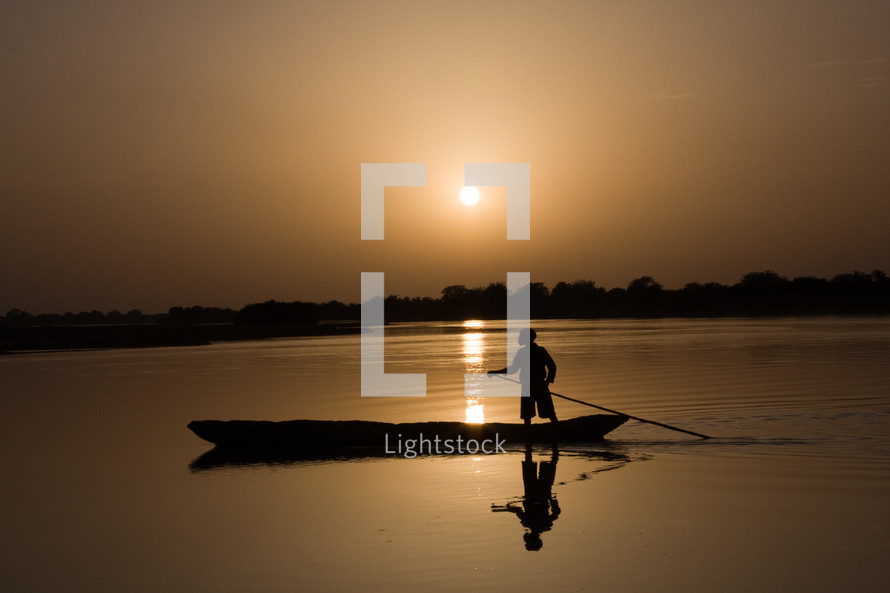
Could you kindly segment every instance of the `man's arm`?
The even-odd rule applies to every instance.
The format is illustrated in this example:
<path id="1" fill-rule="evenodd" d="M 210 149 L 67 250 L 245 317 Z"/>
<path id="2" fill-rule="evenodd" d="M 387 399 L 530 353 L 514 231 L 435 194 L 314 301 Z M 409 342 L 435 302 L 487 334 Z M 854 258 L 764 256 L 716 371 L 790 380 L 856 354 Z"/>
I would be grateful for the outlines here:
<path id="1" fill-rule="evenodd" d="M 512 362 L 509 366 L 502 369 L 489 371 L 487 373 L 488 375 L 497 374 L 513 374 L 521 370 L 518 364 L 519 352 L 517 352 Z"/>
<path id="2" fill-rule="evenodd" d="M 547 349 L 542 348 L 544 356 L 544 362 L 547 369 L 547 382 L 552 384 L 555 380 L 556 368 L 556 364 L 552 358 L 546 350 Z"/>

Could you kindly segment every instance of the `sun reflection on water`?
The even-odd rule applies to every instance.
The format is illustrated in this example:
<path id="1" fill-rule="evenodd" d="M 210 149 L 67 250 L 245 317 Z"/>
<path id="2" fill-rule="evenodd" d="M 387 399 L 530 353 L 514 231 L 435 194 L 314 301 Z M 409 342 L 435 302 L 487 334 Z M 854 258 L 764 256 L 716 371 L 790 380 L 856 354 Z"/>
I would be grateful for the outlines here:
<path id="1" fill-rule="evenodd" d="M 479 403 L 479 399 L 473 398 L 467 398 L 467 403 L 465 411 L 465 422 L 468 423 L 481 424 L 485 422 L 484 409 L 484 404 Z"/>
<path id="2" fill-rule="evenodd" d="M 468 331 L 462 335 L 462 353 L 466 373 L 483 373 L 485 342 L 485 334 L 477 331 Z M 474 393 L 468 391 L 466 399 L 465 422 L 481 424 L 485 422 L 484 405 L 481 398 Z M 478 330 L 484 328 L 484 322 L 480 320 L 466 320 L 462 326 L 465 330 Z"/>

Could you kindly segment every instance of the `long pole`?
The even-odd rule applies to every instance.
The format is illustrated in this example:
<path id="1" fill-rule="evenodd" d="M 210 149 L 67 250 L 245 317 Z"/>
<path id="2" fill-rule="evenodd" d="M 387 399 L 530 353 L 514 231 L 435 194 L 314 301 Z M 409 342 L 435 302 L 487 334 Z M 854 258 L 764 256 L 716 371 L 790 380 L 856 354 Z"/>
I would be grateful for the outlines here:
<path id="1" fill-rule="evenodd" d="M 703 439 L 707 439 L 711 438 L 710 436 L 672 426 L 662 423 L 634 416 L 584 401 L 580 400 L 556 393 L 551 392 L 551 395 L 558 397 L 577 403 L 595 408 L 614 414 L 625 416 L 633 420 L 658 426 L 679 432 L 699 437 Z M 516 383 L 520 383 L 519 381 L 506 377 L 499 373 L 494 374 L 505 380 Z"/>

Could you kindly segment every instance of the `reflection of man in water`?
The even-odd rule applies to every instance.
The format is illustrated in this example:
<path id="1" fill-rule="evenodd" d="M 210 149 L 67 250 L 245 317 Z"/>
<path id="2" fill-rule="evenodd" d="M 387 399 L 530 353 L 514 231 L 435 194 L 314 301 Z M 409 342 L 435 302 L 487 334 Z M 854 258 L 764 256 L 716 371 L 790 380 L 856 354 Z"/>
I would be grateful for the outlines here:
<path id="1" fill-rule="evenodd" d="M 522 347 L 508 367 L 495 371 L 489 371 L 488 375 L 495 374 L 512 374 L 519 371 L 522 389 L 521 408 L 521 417 L 526 425 L 530 423 L 535 414 L 536 405 L 538 415 L 543 418 L 548 418 L 553 422 L 557 421 L 549 385 L 555 381 L 556 365 L 546 349 L 535 343 L 536 333 L 534 329 L 520 331 L 519 342 Z M 519 362 L 521 353 L 527 349 L 529 353 L 528 359 L 530 368 L 520 367 Z"/>
<path id="2" fill-rule="evenodd" d="M 558 502 L 551 492 L 555 477 L 556 465 L 558 453 L 555 447 L 550 461 L 533 462 L 531 454 L 531 448 L 527 446 L 524 460 L 522 462 L 522 471 L 524 494 L 522 502 L 514 501 L 502 507 L 492 508 L 494 512 L 505 511 L 515 513 L 519 518 L 522 525 L 528 530 L 523 536 L 526 549 L 530 551 L 536 551 L 542 548 L 543 544 L 541 534 L 546 531 L 550 530 L 561 511 Z"/>

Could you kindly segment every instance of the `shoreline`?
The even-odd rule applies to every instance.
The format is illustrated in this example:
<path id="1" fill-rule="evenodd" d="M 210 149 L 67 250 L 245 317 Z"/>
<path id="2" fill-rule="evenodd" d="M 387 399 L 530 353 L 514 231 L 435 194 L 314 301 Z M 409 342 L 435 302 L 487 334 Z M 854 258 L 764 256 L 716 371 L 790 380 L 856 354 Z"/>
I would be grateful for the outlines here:
<path id="1" fill-rule="evenodd" d="M 9 355 L 31 353 L 62 352 L 68 351 L 193 346 L 201 346 L 224 341 L 241 341 L 290 337 L 302 337 L 359 333 L 358 322 L 345 322 L 313 324 L 282 324 L 242 325 L 233 323 L 174 325 L 163 324 L 40 326 L 0 327 L 0 355 Z"/>
<path id="2" fill-rule="evenodd" d="M 314 323 L 245 324 L 227 323 L 203 324 L 143 324 L 36 326 L 0 326 L 0 356 L 9 355 L 94 350 L 200 346 L 221 342 L 352 334 L 360 333 L 360 322 L 351 320 Z M 835 311 L 766 314 L 676 315 L 628 316 L 565 319 L 605 320 L 620 319 L 717 319 L 746 318 L 757 319 L 847 317 L 887 317 L 889 313 L 872 311 Z M 395 323 L 437 321 L 460 321 L 459 320 L 400 320 Z M 548 317 L 545 319 L 564 319 L 560 317 Z"/>

